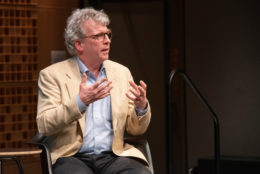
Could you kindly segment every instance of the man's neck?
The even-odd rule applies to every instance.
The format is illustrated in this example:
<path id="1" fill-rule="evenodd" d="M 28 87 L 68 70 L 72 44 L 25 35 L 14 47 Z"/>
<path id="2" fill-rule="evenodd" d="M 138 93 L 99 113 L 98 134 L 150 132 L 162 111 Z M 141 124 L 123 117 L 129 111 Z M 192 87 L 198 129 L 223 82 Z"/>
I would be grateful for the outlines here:
<path id="1" fill-rule="evenodd" d="M 101 69 L 101 65 L 102 66 L 101 64 L 99 67 L 92 68 L 87 66 L 89 70 L 93 73 L 96 78 L 97 78 Z"/>
<path id="2" fill-rule="evenodd" d="M 96 78 L 97 78 L 102 66 L 102 63 L 104 62 L 98 63 L 100 62 L 93 62 L 80 59 L 84 65 L 88 68 L 88 70 L 92 72 Z"/>

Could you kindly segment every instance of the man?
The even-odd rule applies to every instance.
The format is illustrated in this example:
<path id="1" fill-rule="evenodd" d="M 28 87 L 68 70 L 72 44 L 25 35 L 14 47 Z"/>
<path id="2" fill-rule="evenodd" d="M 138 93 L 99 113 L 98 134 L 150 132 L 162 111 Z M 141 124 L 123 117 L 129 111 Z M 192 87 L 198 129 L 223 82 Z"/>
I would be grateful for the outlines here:
<path id="1" fill-rule="evenodd" d="M 151 116 L 150 108 L 146 95 L 146 84 L 140 80 L 140 85 L 136 85 L 133 80 L 129 70 L 124 66 L 109 60 L 108 61 L 111 41 L 111 32 L 108 28 L 109 22 L 108 16 L 102 11 L 97 11 L 91 8 L 86 8 L 81 10 L 75 10 L 68 19 L 65 31 L 65 40 L 67 48 L 73 58 L 64 61 L 50 66 L 40 72 L 38 84 L 39 88 L 37 118 L 38 129 L 40 134 L 49 136 L 53 168 L 54 174 L 122 174 L 126 173 L 137 174 L 145 174 L 150 172 L 145 164 L 146 160 L 143 154 L 131 145 L 124 143 L 124 132 L 134 135 L 139 135 L 145 132 L 149 124 Z"/>

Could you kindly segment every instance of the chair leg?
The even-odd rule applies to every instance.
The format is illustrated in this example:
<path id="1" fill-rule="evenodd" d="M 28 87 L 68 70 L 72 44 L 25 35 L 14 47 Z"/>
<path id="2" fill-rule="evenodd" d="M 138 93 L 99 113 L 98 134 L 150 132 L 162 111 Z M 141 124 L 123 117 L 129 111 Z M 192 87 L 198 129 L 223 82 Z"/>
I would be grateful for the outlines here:
<path id="1" fill-rule="evenodd" d="M 20 174 L 24 174 L 24 173 L 20 160 L 19 160 L 15 157 L 0 157 L 0 174 L 2 173 L 2 160 L 10 160 L 10 159 L 15 161 L 18 167 L 19 171 Z"/>
<path id="2" fill-rule="evenodd" d="M 16 157 L 12 157 L 13 159 L 16 163 L 19 169 L 20 174 L 24 174 L 22 166 L 20 162 Z"/>

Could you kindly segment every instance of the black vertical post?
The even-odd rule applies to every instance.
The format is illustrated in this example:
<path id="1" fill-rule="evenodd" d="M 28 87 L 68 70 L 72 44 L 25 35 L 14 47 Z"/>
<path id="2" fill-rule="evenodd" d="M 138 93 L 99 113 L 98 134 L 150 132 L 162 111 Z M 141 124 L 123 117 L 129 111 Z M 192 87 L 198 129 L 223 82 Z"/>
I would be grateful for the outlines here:
<path id="1" fill-rule="evenodd" d="M 173 174 L 173 144 L 172 121 L 172 115 L 171 111 L 172 105 L 170 101 L 171 91 L 170 93 L 168 82 L 168 75 L 170 71 L 170 67 L 169 65 L 170 61 L 169 51 L 170 51 L 169 46 L 169 22 L 169 0 L 164 0 L 164 44 L 165 70 L 165 78 L 166 98 L 166 104 L 167 102 L 166 109 L 167 112 L 166 117 L 166 158 L 167 164 L 166 168 L 167 174 Z"/>
<path id="2" fill-rule="evenodd" d="M 187 122 L 188 124 L 187 115 L 187 110 L 186 106 L 187 106 L 185 86 L 185 83 L 183 84 L 184 86 L 183 96 L 184 100 L 184 136 L 185 134 L 184 143 L 185 148 L 184 155 L 185 155 L 184 160 L 185 173 L 187 174 L 189 173 L 189 169 L 188 148 L 188 133 Z M 182 58 L 184 72 L 186 69 L 186 34 L 186 20 L 187 22 L 186 15 L 186 8 L 187 8 L 186 4 L 186 0 L 182 0 L 182 5 L 181 3 L 182 11 L 182 31 L 183 29 L 182 36 L 182 40 L 183 38 L 182 45 L 183 56 Z"/>

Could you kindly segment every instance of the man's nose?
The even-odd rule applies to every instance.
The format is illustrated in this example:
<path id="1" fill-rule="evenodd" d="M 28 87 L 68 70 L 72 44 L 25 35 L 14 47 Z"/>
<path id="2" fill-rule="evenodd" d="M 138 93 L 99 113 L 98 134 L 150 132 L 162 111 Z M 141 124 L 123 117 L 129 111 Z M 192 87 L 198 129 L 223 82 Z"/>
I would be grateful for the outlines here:
<path id="1" fill-rule="evenodd" d="M 111 39 L 109 38 L 107 34 L 105 34 L 104 43 L 111 43 Z"/>

